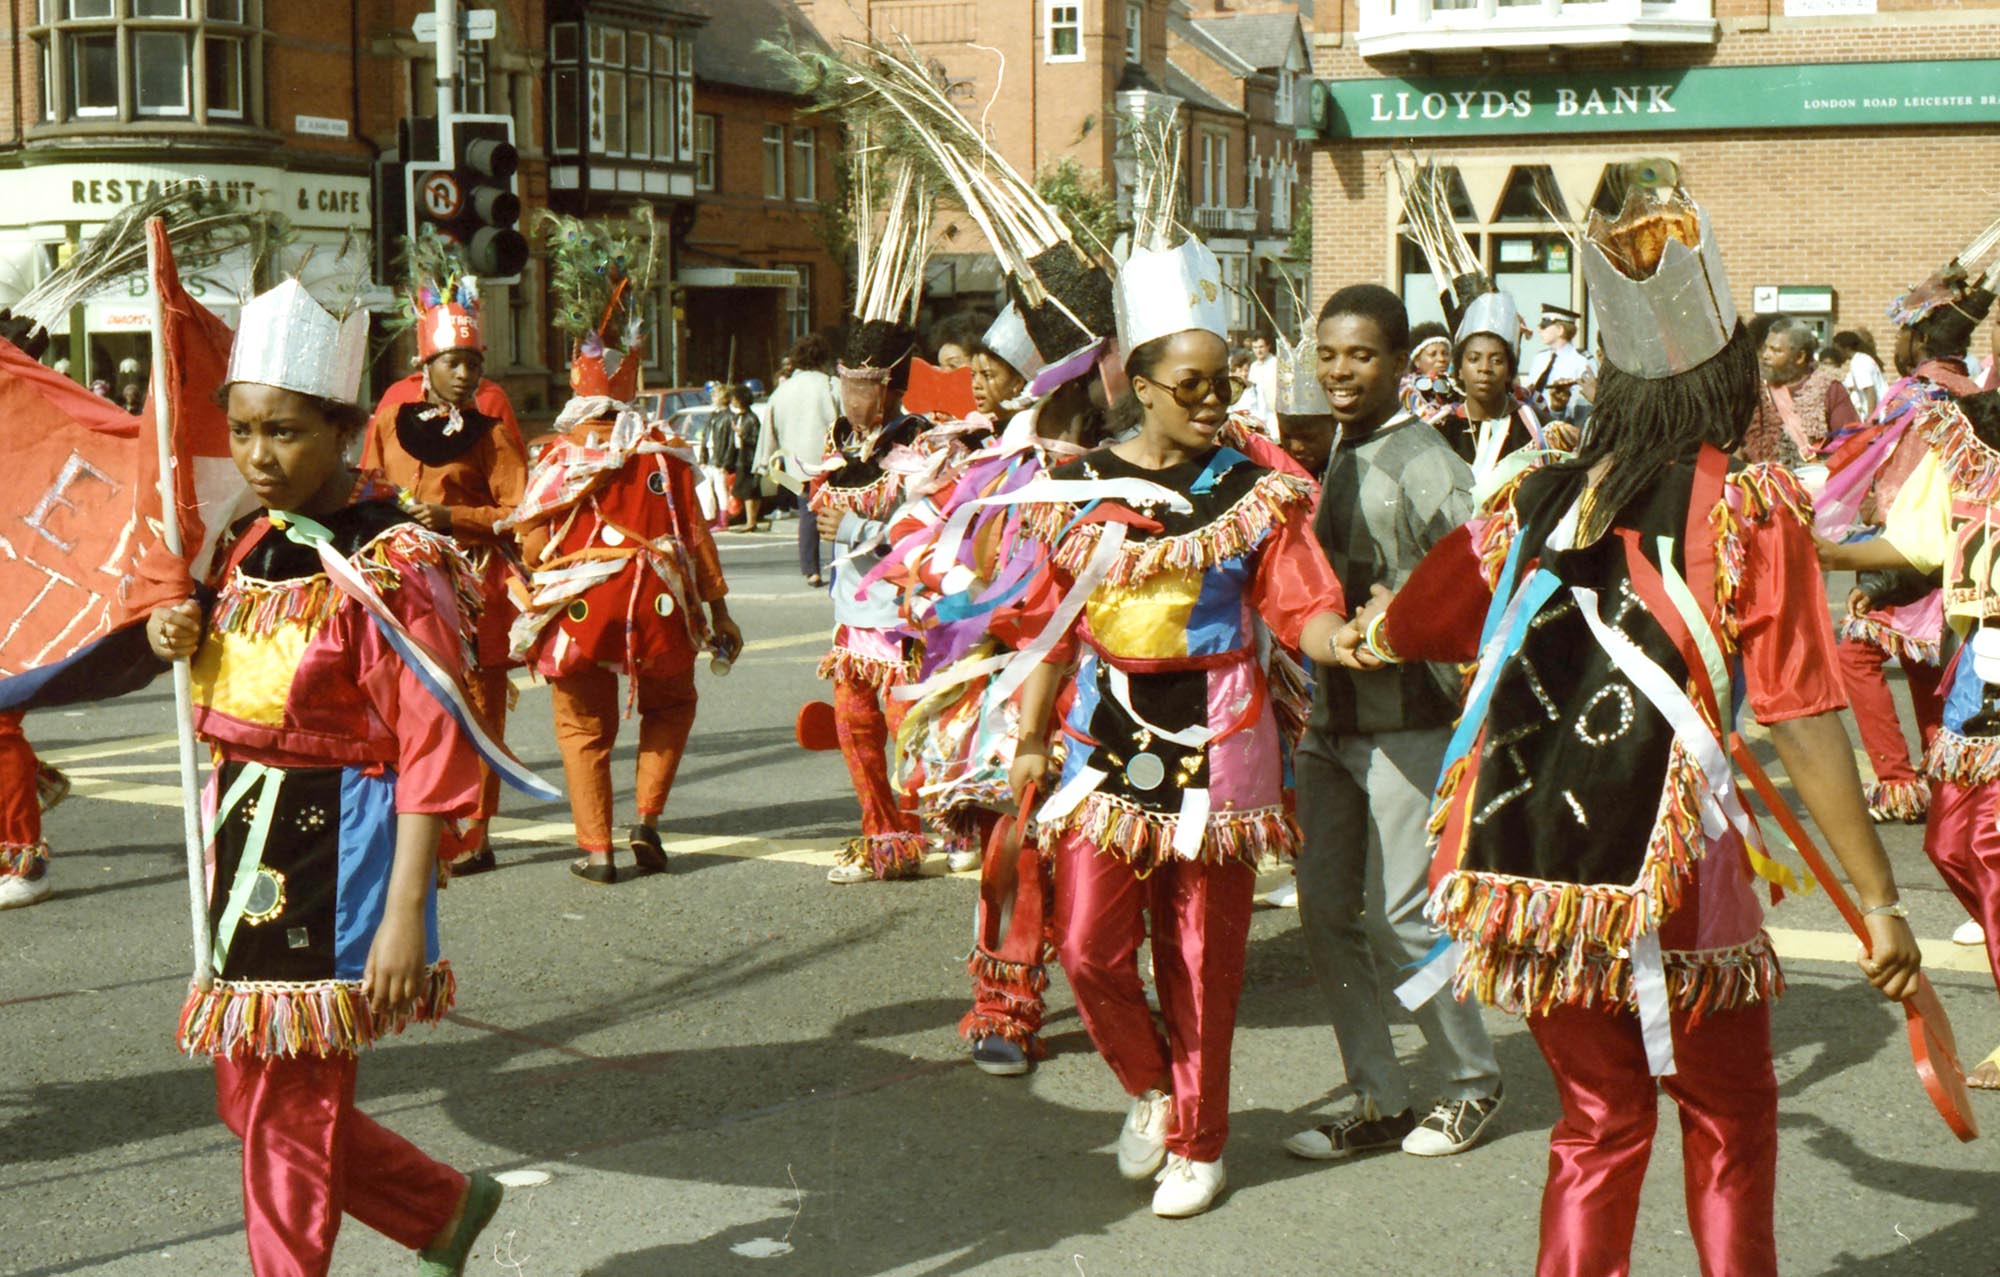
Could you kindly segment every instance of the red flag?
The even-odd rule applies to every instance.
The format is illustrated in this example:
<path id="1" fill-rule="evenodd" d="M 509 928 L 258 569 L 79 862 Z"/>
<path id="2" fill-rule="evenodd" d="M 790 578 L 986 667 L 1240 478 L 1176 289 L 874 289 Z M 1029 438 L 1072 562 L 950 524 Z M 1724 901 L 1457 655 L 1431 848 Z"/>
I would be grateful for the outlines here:
<path id="1" fill-rule="evenodd" d="M 161 299 L 162 328 L 153 347 L 165 376 L 154 379 L 166 389 L 166 405 L 149 395 L 141 440 L 134 459 L 136 499 L 152 533 L 136 563 L 121 615 L 134 618 L 191 593 L 192 581 L 205 575 L 216 542 L 247 492 L 230 456 L 227 416 L 213 396 L 225 380 L 233 334 L 225 323 L 183 290 L 163 223 L 155 218 L 147 227 L 157 254 L 153 286 Z M 170 445 L 183 553 L 169 555 L 160 536 L 158 419 L 163 408 L 172 433 Z"/>

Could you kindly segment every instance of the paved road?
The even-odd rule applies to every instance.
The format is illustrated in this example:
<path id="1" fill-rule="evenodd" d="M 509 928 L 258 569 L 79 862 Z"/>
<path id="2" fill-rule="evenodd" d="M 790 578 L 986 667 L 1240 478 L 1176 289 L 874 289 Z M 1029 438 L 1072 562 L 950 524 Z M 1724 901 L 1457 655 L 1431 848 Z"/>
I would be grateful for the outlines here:
<path id="1" fill-rule="evenodd" d="M 502 1253 L 471 1272 L 649 1277 L 655 1274 L 1052 1274 L 1519 1274 L 1530 1270 L 1553 1092 L 1531 1042 L 1513 1021 L 1492 1018 L 1510 1084 L 1497 1138 L 1464 1156 L 1433 1162 L 1393 1154 L 1334 1168 L 1286 1159 L 1277 1142 L 1342 1099 L 1338 1065 L 1291 913 L 1263 910 L 1255 919 L 1235 1062 L 1232 1192 L 1210 1216 L 1171 1224 L 1151 1217 L 1145 1192 L 1118 1179 L 1109 1151 L 1125 1102 L 1090 1048 L 1059 978 L 1052 993 L 1052 1059 L 1028 1080 L 988 1079 L 966 1063 L 952 1027 L 963 1010 L 973 882 L 964 876 L 836 889 L 822 875 L 856 815 L 837 756 L 804 756 L 791 744 L 790 717 L 809 695 L 827 608 L 792 575 L 790 525 L 771 538 L 731 536 L 723 551 L 751 648 L 727 680 L 704 679 L 701 717 L 668 817 L 677 873 L 601 890 L 566 875 L 567 809 L 510 798 L 499 840 L 504 870 L 447 891 L 440 910 L 460 984 L 459 1013 L 370 1054 L 359 1083 L 367 1111 L 458 1165 L 544 1173 L 547 1183 L 512 1195 L 491 1234 Z M 244 1273 L 235 1147 L 213 1116 L 209 1074 L 169 1045 L 188 955 L 168 701 L 152 692 L 85 714 L 37 716 L 30 734 L 77 779 L 77 795 L 50 818 L 58 897 L 0 923 L 0 1274 Z M 1992 1274 L 2000 1271 L 2000 1180 L 1991 1141 L 1957 1146 L 1930 1114 L 1907 1061 L 1899 1015 L 1859 987 L 1829 907 L 1807 898 L 1775 914 L 1792 986 L 1775 1019 L 1782 1106 L 1780 1246 L 1790 1274 Z M 1915 830 L 1889 836 L 1946 1005 L 1976 1054 L 2000 1039 L 2000 1008 L 1979 956 L 1940 940 L 1961 917 L 1923 861 Z M 1658 1277 L 1696 1271 L 1681 1207 L 1678 1134 L 1669 1111 L 1647 1187 L 1635 1273 Z M 523 690 L 512 738 L 529 764 L 556 774 L 545 690 Z M 352 1225 L 343 1235 L 337 1272 L 409 1272 L 396 1248 Z M 1404 1025 L 1398 1038 L 1421 1069 L 1421 1037 Z M 2000 1097 L 1981 1109 L 2000 1134 Z"/>

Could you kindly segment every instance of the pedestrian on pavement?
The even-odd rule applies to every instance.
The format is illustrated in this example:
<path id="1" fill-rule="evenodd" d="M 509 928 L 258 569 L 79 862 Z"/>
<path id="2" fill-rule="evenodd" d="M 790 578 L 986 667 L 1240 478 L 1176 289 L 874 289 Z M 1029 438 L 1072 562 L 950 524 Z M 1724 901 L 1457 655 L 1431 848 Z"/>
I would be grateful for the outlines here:
<path id="1" fill-rule="evenodd" d="M 636 786 L 637 819 L 625 836 L 638 875 L 667 872 L 668 860 L 658 829 L 697 712 L 696 663 L 705 649 L 731 659 L 743 642 L 726 604 L 727 585 L 711 535 L 698 509 L 695 468 L 669 451 L 665 430 L 609 396 L 580 395 L 568 402 L 555 425 L 559 435 L 529 477 L 526 500 L 509 520 L 531 574 L 528 604 L 516 633 L 517 654 L 551 685 L 557 744 L 561 751 L 578 847 L 584 854 L 570 869 L 586 882 L 605 886 L 619 881 L 612 844 L 614 801 L 609 759 L 618 733 L 620 671 L 631 681 L 625 708 L 636 702 L 640 718 Z"/>
<path id="2" fill-rule="evenodd" d="M 1296 758 L 1297 788 L 1304 842 L 1295 871 L 1306 950 L 1326 1005 L 1355 1102 L 1349 1113 L 1291 1136 L 1283 1146 L 1295 1156 L 1324 1161 L 1395 1146 L 1422 1157 L 1459 1153 L 1479 1140 L 1501 1105 L 1499 1063 L 1476 1008 L 1441 999 L 1416 1016 L 1444 1087 L 1419 1121 L 1411 1083 L 1396 1054 L 1384 1001 L 1386 976 L 1426 955 L 1435 939 L 1422 914 L 1429 887 L 1431 794 L 1460 705 L 1457 669 L 1419 664 L 1363 674 L 1320 659 L 1310 723 Z M 1422 556 L 1472 515 L 1470 471 L 1441 433 L 1399 407 L 1398 372 L 1405 366 L 1408 329 L 1402 302 L 1384 288 L 1357 284 L 1334 293 L 1321 312 L 1317 329 L 1318 377 L 1343 433 L 1329 465 L 1314 527 L 1321 545 L 1349 592 L 1399 587 Z"/>
<path id="3" fill-rule="evenodd" d="M 1230 1055 L 1258 860 L 1294 851 L 1298 832 L 1283 803 L 1283 761 L 1255 617 L 1283 644 L 1328 658 L 1344 605 L 1340 586 L 1310 535 L 1311 481 L 1264 467 L 1217 438 L 1230 423 L 1226 330 L 1217 257 L 1165 216 L 1153 215 L 1157 237 L 1135 249 L 1117 277 L 1120 343 L 1140 425 L 1136 434 L 1052 469 L 1051 479 L 1079 487 L 1076 497 L 1027 505 L 1022 527 L 1049 547 L 1066 589 L 1087 591 L 1082 628 L 1038 640 L 1061 642 L 1024 685 L 1012 785 L 1017 797 L 1038 786 L 1037 828 L 1054 853 L 1056 945 L 1087 1030 L 1132 1103 L 1118 1142 L 1118 1169 L 1129 1180 L 1158 1180 L 1151 1208 L 1165 1218 L 1206 1212 L 1226 1185 Z M 1070 658 L 1076 657 L 1074 703 L 1059 728 L 1068 748 L 1059 776 L 1049 759 L 1053 710 Z M 1147 1004 L 1136 955 L 1148 916 L 1164 1038 Z"/>
<path id="4" fill-rule="evenodd" d="M 1887 379 L 1877 358 L 1872 335 L 1854 330 L 1844 330 L 1836 333 L 1828 344 L 1855 412 L 1864 419 L 1868 418 L 1888 392 Z"/>
<path id="5" fill-rule="evenodd" d="M 729 478 L 731 496 L 742 504 L 744 512 L 744 533 L 755 533 L 767 530 L 761 520 L 763 475 L 757 466 L 758 446 L 761 424 L 750 410 L 750 394 L 744 386 L 732 385 L 725 392 L 726 409 L 719 427 L 722 451 L 718 463 L 720 468 Z"/>
<path id="6" fill-rule="evenodd" d="M 482 602 L 474 661 L 466 679 L 473 710 L 491 740 L 504 741 L 510 686 L 509 628 L 515 612 L 508 593 L 512 541 L 494 526 L 521 502 L 527 468 L 526 446 L 505 388 L 483 376 L 484 354 L 477 283 L 449 249 L 434 244 L 414 259 L 408 311 L 417 337 L 417 370 L 390 387 L 379 402 L 364 439 L 361 462 L 407 493 L 412 515 L 420 525 L 456 540 L 479 579 Z M 477 874 L 496 867 L 487 829 L 499 803 L 500 777 L 489 771 L 478 809 L 456 837 L 454 876 Z"/>
<path id="7" fill-rule="evenodd" d="M 445 702 L 463 694 L 418 675 L 384 636 L 421 645 L 450 680 L 458 679 L 478 588 L 452 540 L 413 521 L 389 484 L 349 469 L 344 458 L 367 417 L 356 404 L 366 347 L 364 312 L 339 323 L 291 279 L 243 306 L 242 323 L 264 340 L 234 346 L 224 388 L 236 467 L 266 508 L 223 543 L 211 606 L 189 600 L 151 613 L 146 637 L 161 661 L 193 657 L 194 729 L 217 755 L 209 917 L 216 978 L 190 991 L 179 1024 L 182 1050 L 213 1057 L 220 1117 L 241 1140 L 245 1225 L 252 1269 L 260 1277 L 327 1273 L 344 1214 L 419 1252 L 423 1274 L 457 1274 L 502 1200 L 498 1182 L 442 1165 L 355 1109 L 356 1051 L 413 1023 L 441 1020 L 454 1002 L 455 976 L 438 951 L 435 898 L 443 823 L 471 815 L 480 801 L 481 761 Z M 346 562 L 343 575 L 329 575 L 328 558 Z"/>
<path id="8" fill-rule="evenodd" d="M 1525 1014 L 1561 1100 L 1542 1203 L 1538 1277 L 1592 1277 L 1627 1272 L 1662 1086 L 1679 1106 L 1689 1228 L 1707 1277 L 1774 1277 L 1778 1089 L 1771 1054 L 1770 1005 L 1783 986 L 1755 890 L 1759 873 L 1777 882 L 1788 873 L 1742 842 L 1755 831 L 1728 776 L 1731 685 L 1768 730 L 1795 788 L 1853 881 L 1868 915 L 1867 980 L 1893 999 L 1913 992 L 1920 961 L 1890 866 L 1868 819 L 1840 711 L 1844 701 L 1812 535 L 1812 501 L 1785 468 L 1730 462 L 1759 400 L 1754 348 L 1738 320 L 1705 217 L 1678 191 L 1669 199 L 1634 197 L 1620 221 L 1594 231 L 1580 247 L 1606 352 L 1592 440 L 1576 458 L 1537 468 L 1418 564 L 1386 610 L 1371 604 L 1340 636 L 1346 665 L 1361 670 L 1400 660 L 1481 660 L 1438 792 L 1441 840 L 1430 917 L 1449 943 L 1398 993 L 1407 1004 L 1492 1005 Z M 1664 258 L 1653 235 L 1663 222 L 1693 252 Z"/>
<path id="9" fill-rule="evenodd" d="M 823 336 L 814 332 L 799 339 L 789 357 L 793 372 L 777 387 L 770 400 L 772 430 L 775 435 L 773 466 L 789 476 L 788 486 L 801 494 L 826 457 L 828 434 L 838 414 L 831 347 Z M 801 503 L 797 532 L 800 571 L 807 585 L 815 589 L 825 585 L 822 570 L 822 541 L 817 522 Z"/>

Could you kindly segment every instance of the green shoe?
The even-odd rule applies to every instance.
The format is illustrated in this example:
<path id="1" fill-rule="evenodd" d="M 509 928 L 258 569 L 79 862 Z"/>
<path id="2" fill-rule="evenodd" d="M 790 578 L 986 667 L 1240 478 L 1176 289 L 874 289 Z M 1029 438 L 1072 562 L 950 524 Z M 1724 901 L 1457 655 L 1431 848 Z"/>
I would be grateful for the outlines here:
<path id="1" fill-rule="evenodd" d="M 467 1260 L 479 1236 L 490 1222 L 501 1204 L 504 1189 L 495 1179 L 475 1172 L 469 1177 L 467 1197 L 463 1215 L 455 1234 L 448 1243 L 420 1250 L 420 1277 L 459 1277 L 464 1271 Z"/>

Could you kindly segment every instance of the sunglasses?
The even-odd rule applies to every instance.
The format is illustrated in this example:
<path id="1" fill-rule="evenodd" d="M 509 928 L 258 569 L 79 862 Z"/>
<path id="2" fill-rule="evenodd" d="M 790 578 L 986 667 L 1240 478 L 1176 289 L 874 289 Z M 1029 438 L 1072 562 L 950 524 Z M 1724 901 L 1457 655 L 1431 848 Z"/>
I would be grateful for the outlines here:
<path id="1" fill-rule="evenodd" d="M 1172 384 L 1142 378 L 1167 389 L 1178 405 L 1185 409 L 1192 409 L 1201 405 L 1212 395 L 1226 406 L 1237 396 L 1233 389 L 1234 380 L 1224 373 L 1206 375 L 1192 374 Z"/>

